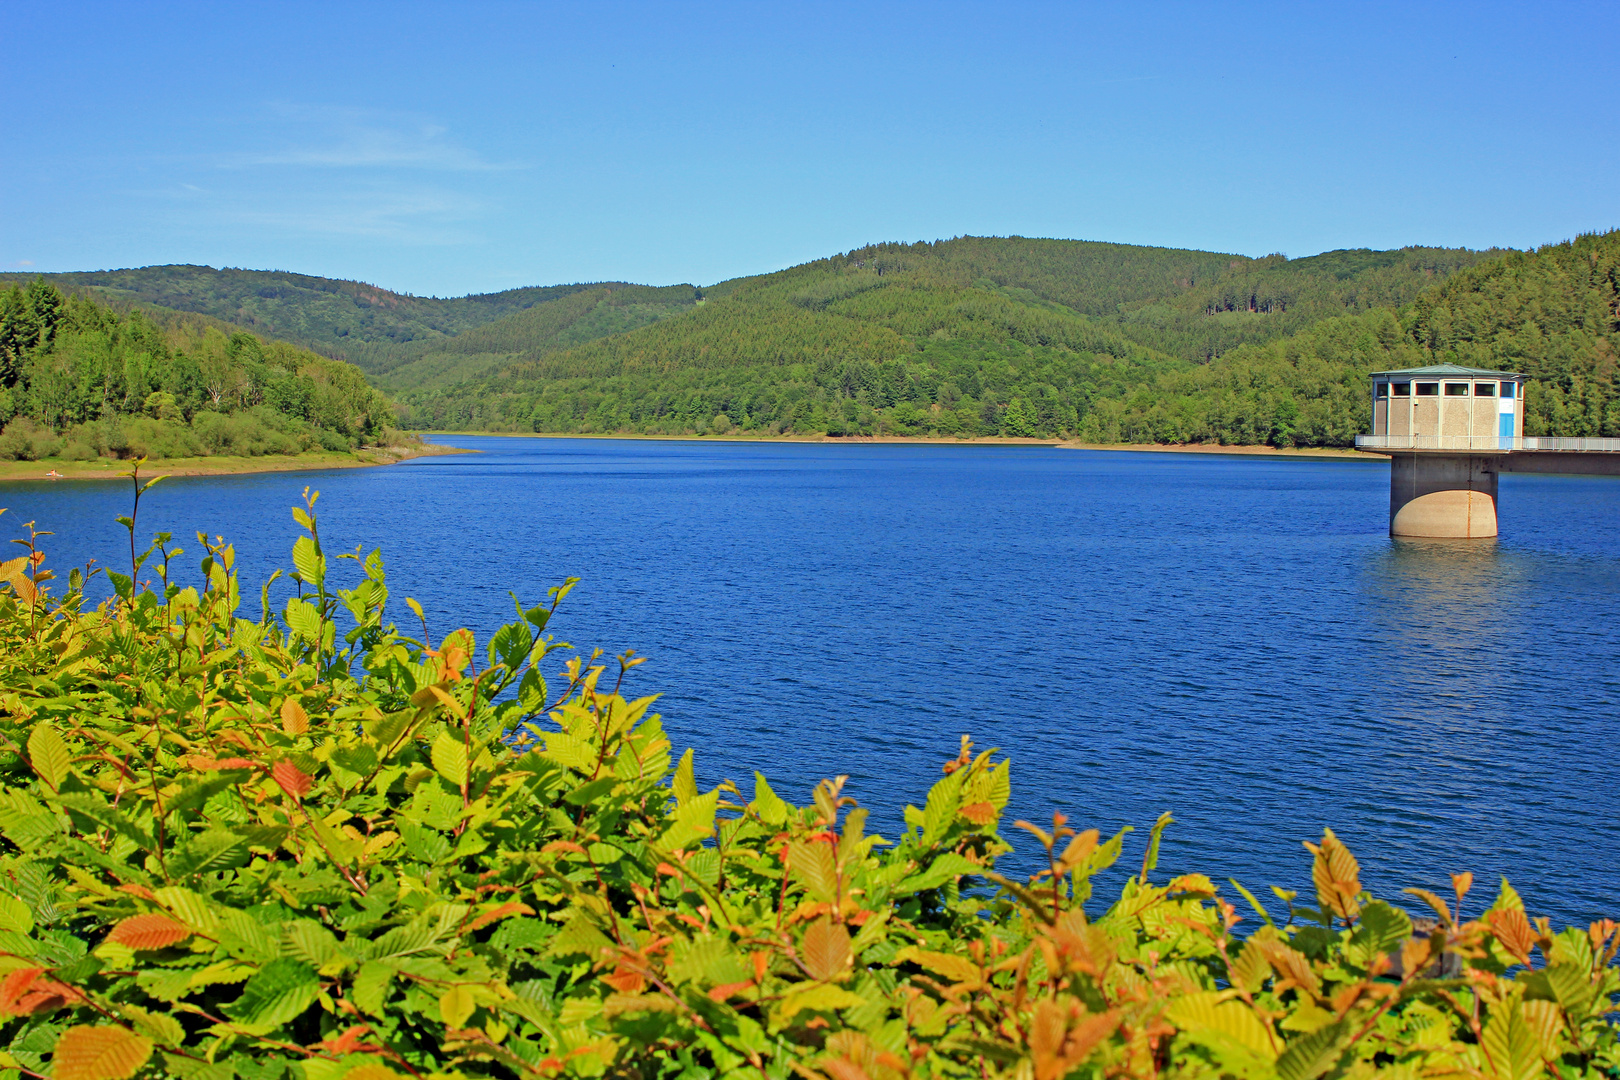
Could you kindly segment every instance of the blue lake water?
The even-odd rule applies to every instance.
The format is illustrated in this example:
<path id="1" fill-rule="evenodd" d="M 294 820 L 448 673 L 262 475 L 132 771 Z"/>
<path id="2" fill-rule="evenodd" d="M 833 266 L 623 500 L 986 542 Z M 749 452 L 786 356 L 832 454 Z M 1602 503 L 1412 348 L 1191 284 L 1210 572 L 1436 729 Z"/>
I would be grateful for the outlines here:
<path id="1" fill-rule="evenodd" d="M 251 615 L 264 574 L 290 564 L 291 506 L 306 483 L 318 487 L 327 550 L 382 546 L 401 625 L 406 594 L 423 602 L 434 638 L 461 624 L 484 634 L 513 615 L 508 588 L 532 605 L 567 575 L 583 578 L 553 628 L 570 642 L 652 657 L 632 676 L 631 693 L 664 693 L 659 707 L 676 746 L 697 745 L 700 778 L 749 783 L 760 768 L 784 796 L 804 803 L 816 779 L 840 772 L 891 835 L 906 801 L 920 803 L 964 733 L 1013 757 L 1014 816 L 1042 821 L 1061 808 L 1081 827 L 1138 827 L 1124 861 L 1139 861 L 1147 828 L 1162 809 L 1175 812 L 1160 871 L 1234 876 L 1266 898 L 1269 883 L 1310 891 L 1307 840 L 1331 825 L 1360 857 L 1368 886 L 1393 899 L 1402 885 L 1448 889 L 1450 871 L 1473 870 L 1487 894 L 1506 873 L 1537 912 L 1565 922 L 1620 914 L 1614 745 L 1620 717 L 1620 480 L 1510 475 L 1501 478 L 1501 537 L 1495 542 L 1395 542 L 1387 536 L 1388 465 L 1373 462 L 1078 451 L 1039 447 L 772 444 L 454 437 L 441 440 L 483 451 L 374 469 L 166 480 L 142 501 L 141 527 L 175 533 L 194 569 L 199 528 L 236 542 Z M 5 532 L 30 519 L 55 532 L 50 565 L 117 561 L 128 544 L 112 517 L 128 512 L 127 483 L 0 484 Z"/>

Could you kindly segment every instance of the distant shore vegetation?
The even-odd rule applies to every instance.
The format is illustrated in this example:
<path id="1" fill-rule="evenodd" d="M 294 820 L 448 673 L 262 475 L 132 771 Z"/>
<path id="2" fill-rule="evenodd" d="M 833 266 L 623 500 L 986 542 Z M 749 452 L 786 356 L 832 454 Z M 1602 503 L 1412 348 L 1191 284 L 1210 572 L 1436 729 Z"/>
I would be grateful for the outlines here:
<path id="1" fill-rule="evenodd" d="M 66 294 L 44 279 L 0 293 L 0 459 L 19 461 L 289 455 L 314 452 L 349 453 L 360 446 L 387 440 L 395 418 L 384 395 L 369 386 L 358 368 L 288 344 L 215 324 L 213 319 L 133 310 L 122 312 L 84 296 Z"/>

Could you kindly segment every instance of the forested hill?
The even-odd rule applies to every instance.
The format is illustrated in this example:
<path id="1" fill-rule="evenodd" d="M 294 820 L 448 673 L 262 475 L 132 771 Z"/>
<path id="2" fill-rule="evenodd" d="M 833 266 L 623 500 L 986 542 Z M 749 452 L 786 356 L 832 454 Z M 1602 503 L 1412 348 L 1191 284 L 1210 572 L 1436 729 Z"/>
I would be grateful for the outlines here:
<path id="1" fill-rule="evenodd" d="M 404 395 L 411 422 L 428 427 L 558 431 L 717 431 L 1069 436 L 1096 442 L 1216 442 L 1344 446 L 1366 427 L 1366 375 L 1373 370 L 1455 358 L 1537 375 L 1529 400 L 1531 433 L 1620 435 L 1613 368 L 1618 232 L 1521 253 L 1405 249 L 1395 252 L 1335 252 L 1307 259 L 1213 260 L 1174 252 L 1123 264 L 1097 279 L 1117 306 L 1112 317 L 1080 312 L 1085 289 L 1061 293 L 1063 260 L 1079 248 L 1042 242 L 881 245 L 773 274 L 715 285 L 689 314 L 568 348 L 534 348 L 476 378 Z M 988 259 L 984 251 L 1050 258 Z"/>
<path id="2" fill-rule="evenodd" d="M 1062 240 L 968 237 L 930 243 L 873 245 L 777 272 L 725 281 L 705 288 L 582 283 L 444 300 L 404 296 L 356 283 L 281 274 L 169 267 L 56 277 L 73 290 L 218 312 L 361 363 L 375 384 L 395 394 L 407 424 L 429 429 L 676 433 L 716 431 L 1068 436 L 1089 440 L 1347 445 L 1365 426 L 1365 372 L 1445 356 L 1482 356 L 1546 376 L 1531 393 L 1531 428 L 1558 434 L 1610 433 L 1612 331 L 1597 325 L 1607 286 L 1595 267 L 1612 264 L 1615 233 L 1522 253 L 1412 247 L 1389 251 L 1347 250 L 1296 259 Z M 1466 337 L 1487 313 L 1497 328 L 1487 337 Z"/>
<path id="3" fill-rule="evenodd" d="M 267 336 L 300 344 L 338 359 L 350 360 L 368 371 L 383 371 L 415 356 L 422 347 L 485 325 L 512 313 L 582 292 L 640 288 L 619 282 L 532 287 L 446 299 L 409 295 L 358 282 L 276 271 L 224 269 L 190 265 L 169 265 L 130 269 L 44 275 L 61 289 L 124 304 L 134 303 L 211 316 Z M 0 283 L 25 285 L 39 275 L 0 274 Z M 664 291 L 691 302 L 694 289 L 683 286 Z"/>
<path id="4" fill-rule="evenodd" d="M 309 451 L 347 452 L 361 445 L 388 441 L 394 417 L 387 402 L 356 367 L 280 341 L 268 340 L 211 317 L 163 311 L 117 310 L 82 295 L 65 294 L 44 279 L 0 292 L 0 458 L 22 460 L 238 455 L 293 454 Z"/>

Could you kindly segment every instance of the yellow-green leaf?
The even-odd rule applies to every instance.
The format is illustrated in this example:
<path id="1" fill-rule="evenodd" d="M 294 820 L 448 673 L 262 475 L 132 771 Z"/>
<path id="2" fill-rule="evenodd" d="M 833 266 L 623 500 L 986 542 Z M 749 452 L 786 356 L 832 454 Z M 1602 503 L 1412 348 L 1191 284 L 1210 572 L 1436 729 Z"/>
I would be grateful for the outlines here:
<path id="1" fill-rule="evenodd" d="M 1199 1041 L 1212 1042 L 1224 1048 L 1239 1048 L 1268 1061 L 1276 1060 L 1277 1049 L 1270 1034 L 1252 1010 L 1240 1001 L 1221 1001 L 1221 992 L 1207 991 L 1190 994 L 1173 1002 L 1167 1010 L 1168 1017 L 1188 1035 Z"/>
<path id="2" fill-rule="evenodd" d="M 433 766 L 440 776 L 459 790 L 467 780 L 467 751 L 464 741 L 456 737 L 448 729 L 440 732 L 433 745 L 431 755 Z"/>
<path id="3" fill-rule="evenodd" d="M 866 999 L 852 992 L 837 986 L 826 984 L 815 984 L 787 995 L 777 1006 L 777 1015 L 784 1020 L 803 1010 L 832 1010 L 857 1007 L 866 1004 Z"/>
<path id="4" fill-rule="evenodd" d="M 453 986 L 440 997 L 439 1002 L 441 1017 L 449 1029 L 463 1029 L 477 1006 L 470 988 L 464 985 Z"/>
<path id="5" fill-rule="evenodd" d="M 1498 1080 L 1537 1080 L 1544 1072 L 1540 1041 L 1536 1031 L 1522 1014 L 1518 1002 L 1509 1000 L 1495 1009 L 1485 1027 L 1482 1043 L 1492 1072 Z"/>
<path id="6" fill-rule="evenodd" d="M 33 728 L 28 740 L 28 752 L 31 765 L 43 781 L 55 792 L 71 771 L 71 756 L 65 743 L 53 727 L 42 723 Z"/>
<path id="7" fill-rule="evenodd" d="M 825 902 L 833 901 L 837 888 L 837 875 L 832 848 L 827 843 L 796 841 L 790 845 L 788 860 L 793 877 L 805 886 L 813 898 Z"/>

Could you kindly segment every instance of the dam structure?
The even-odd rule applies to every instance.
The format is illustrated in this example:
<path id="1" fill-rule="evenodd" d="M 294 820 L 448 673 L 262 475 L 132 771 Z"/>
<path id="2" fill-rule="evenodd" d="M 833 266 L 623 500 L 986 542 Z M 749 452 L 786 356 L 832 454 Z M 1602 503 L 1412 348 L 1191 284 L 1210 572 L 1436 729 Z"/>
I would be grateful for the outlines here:
<path id="1" fill-rule="evenodd" d="M 1372 434 L 1356 436 L 1356 448 L 1391 457 L 1390 535 L 1417 538 L 1486 538 L 1498 535 L 1498 478 L 1501 471 L 1620 475 L 1620 438 L 1524 436 L 1524 374 L 1463 367 L 1450 363 L 1372 374 Z"/>

